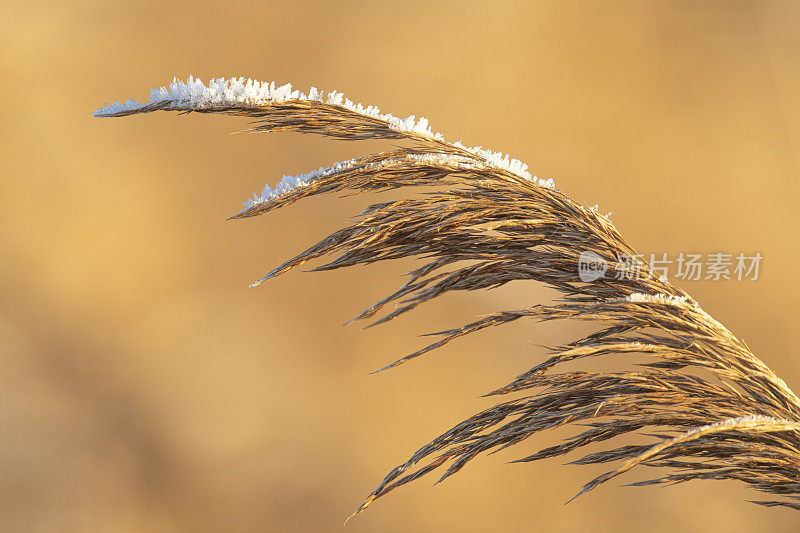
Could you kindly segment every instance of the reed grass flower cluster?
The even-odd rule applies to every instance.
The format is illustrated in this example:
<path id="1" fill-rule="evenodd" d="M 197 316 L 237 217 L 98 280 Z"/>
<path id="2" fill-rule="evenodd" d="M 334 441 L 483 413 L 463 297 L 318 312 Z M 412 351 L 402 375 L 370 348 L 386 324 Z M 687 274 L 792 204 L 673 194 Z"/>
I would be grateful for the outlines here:
<path id="1" fill-rule="evenodd" d="M 590 334 L 550 349 L 549 357 L 485 396 L 498 397 L 518 393 L 464 420 L 432 440 L 391 471 L 355 511 L 354 515 L 396 488 L 435 471 L 445 480 L 479 455 L 510 447 L 540 432 L 569 425 L 575 431 L 564 441 L 517 460 L 525 462 L 561 456 L 601 442 L 605 448 L 571 461 L 576 464 L 613 463 L 609 471 L 587 482 L 575 497 L 638 466 L 656 467 L 658 475 L 635 485 L 679 483 L 699 479 L 735 479 L 771 496 L 754 503 L 800 509 L 800 398 L 738 338 L 701 308 L 687 293 L 657 275 L 625 279 L 602 277 L 586 282 L 579 278 L 579 254 L 590 252 L 607 263 L 637 255 L 608 217 L 558 191 L 551 180 L 536 178 L 521 161 L 490 150 L 447 141 L 423 119 L 394 117 L 375 107 L 354 103 L 336 91 L 326 94 L 314 88 L 305 94 L 291 87 L 236 78 L 212 80 L 208 85 L 191 78 L 152 91 L 146 104 L 134 100 L 104 106 L 92 114 L 99 117 L 118 117 L 160 110 L 234 115 L 251 119 L 253 132 L 297 131 L 348 140 L 388 139 L 409 145 L 347 161 L 297 176 L 289 176 L 251 196 L 233 220 L 259 216 L 311 196 L 414 188 L 406 198 L 369 205 L 346 225 L 268 273 L 254 285 L 316 260 L 328 259 L 311 270 L 328 270 L 399 258 L 418 258 L 422 263 L 400 287 L 353 318 L 383 324 L 448 292 L 489 289 L 520 280 L 538 281 L 560 292 L 560 300 L 519 309 L 500 309 L 475 321 L 436 333 L 438 340 L 380 369 L 395 367 L 464 336 L 521 319 L 589 321 L 598 328 Z M 567 364 L 593 358 L 618 359 L 618 371 L 568 370 Z M 636 436 L 638 444 L 614 445 L 615 437 Z M 624 355 L 640 357 L 636 364 L 626 364 Z"/>

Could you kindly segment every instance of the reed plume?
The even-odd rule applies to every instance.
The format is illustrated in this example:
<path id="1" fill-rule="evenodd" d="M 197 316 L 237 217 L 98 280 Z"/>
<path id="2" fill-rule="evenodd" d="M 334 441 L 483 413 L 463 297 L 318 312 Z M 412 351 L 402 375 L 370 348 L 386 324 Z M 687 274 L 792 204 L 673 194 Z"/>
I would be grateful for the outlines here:
<path id="1" fill-rule="evenodd" d="M 633 485 L 678 483 L 698 479 L 735 479 L 772 496 L 754 503 L 800 509 L 800 398 L 743 343 L 702 309 L 696 301 L 650 269 L 636 277 L 601 276 L 587 282 L 578 275 L 581 253 L 608 265 L 639 254 L 623 239 L 609 218 L 558 191 L 551 180 L 538 179 L 518 160 L 487 150 L 450 142 L 431 130 L 425 119 L 402 119 L 350 101 L 335 91 L 327 95 L 313 88 L 307 95 L 286 86 L 235 79 L 215 79 L 207 86 L 192 77 L 152 91 L 149 102 L 106 105 L 93 115 L 115 117 L 160 110 L 225 114 L 252 118 L 252 131 L 313 133 L 346 140 L 388 139 L 405 141 L 410 145 L 365 156 L 298 176 L 288 176 L 250 198 L 234 219 L 255 217 L 310 196 L 336 192 L 357 193 L 422 186 L 431 188 L 399 200 L 371 204 L 350 223 L 266 274 L 255 285 L 319 258 L 335 256 L 312 270 L 328 270 L 399 258 L 420 258 L 423 262 L 398 289 L 354 317 L 384 323 L 448 292 L 495 288 L 516 280 L 535 280 L 559 291 L 560 300 L 519 309 L 497 311 L 473 322 L 436 333 L 437 341 L 384 367 L 391 368 L 464 336 L 525 318 L 541 322 L 562 319 L 590 321 L 599 327 L 593 333 L 551 349 L 548 358 L 486 396 L 522 393 L 521 397 L 501 402 L 462 421 L 415 452 L 408 460 L 393 469 L 355 511 L 354 515 L 388 492 L 435 470 L 441 471 L 440 481 L 457 472 L 477 455 L 510 447 L 539 432 L 568 425 L 576 432 L 563 442 L 517 460 L 522 462 L 560 456 L 588 445 L 626 435 L 637 436 L 642 444 L 612 445 L 574 460 L 575 464 L 614 463 L 618 466 L 586 483 L 576 497 L 639 465 L 659 468 L 660 476 Z M 641 358 L 633 368 L 611 372 L 565 370 L 568 362 L 632 355 Z"/>

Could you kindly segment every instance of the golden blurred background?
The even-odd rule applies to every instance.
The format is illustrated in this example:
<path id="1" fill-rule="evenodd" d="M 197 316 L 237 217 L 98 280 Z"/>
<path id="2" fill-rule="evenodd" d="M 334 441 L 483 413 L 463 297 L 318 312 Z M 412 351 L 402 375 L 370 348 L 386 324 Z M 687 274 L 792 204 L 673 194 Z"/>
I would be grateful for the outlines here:
<path id="1" fill-rule="evenodd" d="M 575 198 L 609 212 L 632 244 L 644 252 L 761 252 L 764 257 L 759 281 L 680 282 L 789 383 L 800 388 L 800 361 L 797 353 L 800 169 L 800 4 L 786 1 L 518 2 L 156 2 L 11 0 L 0 23 L 3 117 L 0 205 L 0 361 L 3 385 L 0 389 L 0 532 L 340 531 L 345 518 L 391 468 L 440 432 L 493 402 L 477 398 L 542 359 L 540 347 L 575 336 L 574 326 L 517 325 L 474 336 L 392 371 L 372 376 L 368 372 L 423 345 L 417 334 L 461 324 L 479 314 L 526 305 L 552 296 L 542 287 L 524 284 L 479 294 L 455 294 L 385 326 L 365 331 L 342 323 L 399 285 L 408 262 L 316 274 L 293 273 L 252 290 L 247 283 L 338 227 L 376 197 L 314 199 L 262 218 L 225 222 L 262 183 L 384 147 L 293 135 L 229 135 L 247 125 L 237 118 L 163 113 L 117 120 L 92 119 L 88 112 L 108 101 L 147 97 L 149 89 L 177 77 L 245 76 L 344 91 L 347 96 L 401 116 L 421 114 L 449 138 L 514 154 Z M 798 531 L 800 512 L 749 505 L 744 499 L 762 496 L 733 482 L 702 482 L 667 488 L 618 488 L 638 478 L 635 472 L 564 506 L 581 485 L 606 467 L 563 467 L 560 461 L 507 465 L 563 434 L 538 437 L 496 455 L 481 458 L 440 486 L 428 478 L 392 493 L 345 526 L 350 532 L 505 531 Z"/>

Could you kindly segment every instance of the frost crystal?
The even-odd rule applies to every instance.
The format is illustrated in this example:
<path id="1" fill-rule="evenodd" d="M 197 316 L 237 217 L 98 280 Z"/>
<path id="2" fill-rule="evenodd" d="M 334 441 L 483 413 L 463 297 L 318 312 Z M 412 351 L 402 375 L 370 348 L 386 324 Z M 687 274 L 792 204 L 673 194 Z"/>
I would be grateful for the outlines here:
<path id="1" fill-rule="evenodd" d="M 340 162 L 328 167 L 322 167 L 318 169 L 307 173 L 294 176 L 285 174 L 273 189 L 267 182 L 260 193 L 255 193 L 244 202 L 244 206 L 248 208 L 258 204 L 265 203 L 275 198 L 298 188 L 307 186 L 311 182 L 319 178 L 335 173 L 341 172 L 353 167 L 360 160 L 356 159 Z"/>
<path id="2" fill-rule="evenodd" d="M 634 303 L 656 303 L 670 305 L 682 305 L 689 302 L 689 296 L 675 296 L 663 294 L 657 294 L 653 295 L 641 293 L 633 293 L 624 298 L 613 300 L 616 301 L 624 301 Z"/>
<path id="3" fill-rule="evenodd" d="M 318 179 L 349 170 L 360 164 L 361 160 L 357 158 L 341 162 L 306 173 L 298 175 L 284 175 L 273 189 L 267 182 L 260 193 L 255 193 L 243 203 L 246 210 L 256 205 L 268 202 L 278 197 L 288 193 L 298 188 L 304 187 Z M 473 170 L 483 166 L 474 160 L 459 156 L 442 152 L 434 154 L 407 154 L 400 158 L 394 158 L 362 165 L 365 170 L 373 170 L 408 161 L 413 161 L 442 166 L 448 166 L 458 170 Z"/>
<path id="4" fill-rule="evenodd" d="M 92 116 L 99 117 L 113 116 L 122 113 L 135 112 L 162 103 L 165 110 L 212 110 L 240 106 L 253 106 L 291 102 L 319 102 L 344 108 L 364 116 L 380 120 L 394 131 L 412 133 L 440 141 L 446 142 L 441 134 L 432 131 L 427 119 L 421 117 L 417 120 L 413 114 L 402 120 L 390 114 L 381 114 L 379 107 L 362 105 L 345 98 L 342 93 L 334 91 L 327 94 L 312 86 L 307 94 L 293 89 L 291 83 L 279 86 L 272 82 L 262 82 L 242 77 L 226 79 L 222 78 L 212 79 L 207 86 L 198 78 L 191 76 L 185 81 L 174 79 L 167 87 L 153 88 L 145 104 L 131 98 L 123 103 L 108 104 L 92 112 Z M 468 147 L 457 141 L 454 145 L 483 159 L 488 165 L 505 170 L 519 177 L 530 180 L 543 187 L 554 188 L 553 179 L 542 179 L 531 175 L 526 164 L 507 155 L 480 147 Z M 302 182 L 304 176 L 314 176 L 314 172 L 294 178 Z M 280 190 L 282 181 L 276 187 L 276 191 Z"/>

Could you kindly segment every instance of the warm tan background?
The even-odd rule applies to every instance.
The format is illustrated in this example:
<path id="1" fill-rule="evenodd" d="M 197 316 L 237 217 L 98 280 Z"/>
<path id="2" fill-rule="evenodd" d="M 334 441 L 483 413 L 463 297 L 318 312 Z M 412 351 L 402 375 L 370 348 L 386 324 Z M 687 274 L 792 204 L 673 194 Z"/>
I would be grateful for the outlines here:
<path id="1" fill-rule="evenodd" d="M 465 341 L 391 372 L 371 377 L 367 372 L 421 345 L 416 333 L 452 326 L 486 312 L 531 303 L 549 293 L 525 284 L 485 294 L 454 295 L 381 329 L 342 328 L 339 324 L 396 286 L 409 263 L 322 274 L 295 273 L 251 291 L 246 285 L 283 259 L 331 231 L 372 198 L 314 200 L 267 217 L 237 222 L 224 221 L 261 183 L 377 148 L 308 137 L 228 135 L 246 124 L 234 118 L 162 114 L 119 120 L 90 119 L 89 111 L 109 100 L 141 97 L 173 77 L 239 75 L 336 90 L 399 115 L 422 114 L 449 137 L 513 153 L 578 199 L 610 211 L 631 242 L 645 252 L 760 251 L 766 258 L 758 281 L 682 284 L 795 388 L 800 386 L 797 346 L 800 171 L 800 6 L 795 2 L 462 2 L 450 4 L 367 2 L 40 2 L 12 0 L 0 22 L 3 122 L 0 164 L 0 531 L 62 532 L 342 531 L 342 520 L 389 470 L 425 441 L 491 402 L 476 398 L 542 358 L 534 343 L 557 343 L 575 332 L 522 324 Z M 800 513 L 746 504 L 756 494 L 733 483 L 706 482 L 672 488 L 618 488 L 616 481 L 565 507 L 561 504 L 601 468 L 562 467 L 559 461 L 508 466 L 552 436 L 477 461 L 442 485 L 430 489 L 433 477 L 396 492 L 347 525 L 347 532 L 500 531 L 798 531 Z"/>

